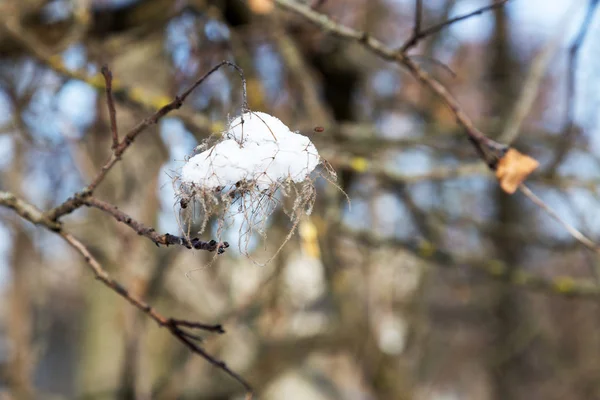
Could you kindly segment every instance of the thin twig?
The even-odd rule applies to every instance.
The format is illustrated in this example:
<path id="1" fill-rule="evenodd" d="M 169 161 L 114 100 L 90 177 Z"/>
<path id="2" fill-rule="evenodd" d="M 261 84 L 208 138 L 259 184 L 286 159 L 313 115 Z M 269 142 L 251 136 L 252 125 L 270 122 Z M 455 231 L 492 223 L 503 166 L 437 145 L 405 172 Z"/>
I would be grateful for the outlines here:
<path id="1" fill-rule="evenodd" d="M 415 0 L 415 17 L 414 21 L 412 34 L 409 38 L 403 45 L 400 51 L 405 52 L 407 51 L 418 43 L 421 34 L 422 18 L 422 0 Z"/>
<path id="2" fill-rule="evenodd" d="M 416 10 L 415 25 L 411 36 L 401 47 L 399 51 L 403 53 L 407 52 L 410 49 L 418 44 L 418 42 L 429 36 L 434 34 L 455 23 L 483 13 L 489 10 L 500 7 L 510 0 L 502 0 L 487 6 L 482 7 L 470 13 L 455 17 L 441 23 L 422 30 L 420 26 L 421 20 L 419 7 L 421 2 L 416 0 Z"/>
<path id="3" fill-rule="evenodd" d="M 479 15 L 487 11 L 492 9 L 501 7 L 510 0 L 500 0 L 496 2 L 487 6 L 482 7 L 472 12 L 459 16 L 450 19 L 442 23 L 433 26 L 426 29 L 421 32 L 421 36 L 425 37 L 438 32 L 447 27 L 457 22 L 470 18 L 474 16 Z"/>
<path id="4" fill-rule="evenodd" d="M 452 78 L 456 78 L 458 76 L 457 75 L 448 65 L 443 62 L 432 57 L 431 57 L 424 55 L 410 55 L 410 58 L 414 60 L 423 60 L 428 62 L 434 65 L 439 67 L 449 74 Z"/>
<path id="5" fill-rule="evenodd" d="M 438 95 L 451 110 L 459 123 L 465 129 L 470 141 L 482 159 L 491 169 L 495 169 L 497 161 L 502 157 L 507 149 L 505 145 L 494 141 L 486 136 L 479 130 L 475 126 L 456 100 L 442 84 L 430 75 L 408 56 L 403 52 L 394 50 L 367 33 L 342 25 L 302 4 L 292 0 L 274 0 L 279 6 L 304 18 L 316 25 L 324 31 L 344 39 L 357 42 L 367 49 L 385 60 L 398 63 L 406 68 L 410 73 L 415 78 Z M 501 4 L 496 2 L 495 6 Z"/>
<path id="6" fill-rule="evenodd" d="M 569 26 L 568 21 L 576 13 L 568 12 L 561 26 L 553 36 L 551 36 L 547 43 L 535 57 L 529 70 L 522 89 L 503 131 L 499 138 L 500 142 L 508 144 L 514 142 L 520 133 L 520 129 L 526 117 L 530 112 L 533 105 L 538 94 L 540 85 L 551 60 L 559 47 L 564 36 L 566 28 Z"/>
<path id="7" fill-rule="evenodd" d="M 184 320 L 170 319 L 170 323 L 177 326 L 204 330 L 214 332 L 221 334 L 226 333 L 221 324 L 213 325 L 209 325 L 201 323 Z"/>
<path id="8" fill-rule="evenodd" d="M 110 203 L 103 201 L 92 196 L 88 196 L 81 200 L 84 205 L 98 209 L 110 215 L 118 221 L 123 223 L 130 227 L 139 235 L 147 237 L 151 240 L 158 246 L 180 245 L 190 249 L 213 251 L 217 251 L 218 255 L 224 253 L 225 249 L 229 247 L 229 243 L 225 242 L 216 242 L 215 240 L 203 241 L 197 238 L 190 239 L 183 237 L 172 235 L 167 233 L 162 235 L 156 232 L 154 228 L 148 227 L 133 218 L 121 210 L 116 206 Z"/>
<path id="9" fill-rule="evenodd" d="M 62 61 L 61 57 L 56 57 L 56 52 L 47 47 L 19 23 L 19 18 L 0 18 L 0 30 L 6 31 L 14 41 L 22 46 L 38 61 L 42 63 L 55 72 L 71 79 L 81 80 L 94 89 L 100 91 L 105 91 L 105 86 L 96 75 L 90 75 L 80 70 L 69 69 Z M 129 86 L 123 82 L 113 81 L 112 86 L 113 93 L 120 93 L 116 100 L 143 112 L 153 112 L 169 101 L 171 96 L 160 95 L 144 92 L 143 96 L 133 95 L 143 89 L 137 86 Z M 212 132 L 214 124 L 204 114 L 182 111 L 179 116 L 185 118 L 185 122 L 200 132 Z"/>
<path id="10" fill-rule="evenodd" d="M 221 325 L 211 325 L 192 321 L 170 318 L 164 316 L 109 275 L 108 273 L 89 251 L 86 246 L 71 234 L 63 230 L 59 223 L 50 219 L 40 210 L 9 192 L 0 191 L 0 205 L 10 208 L 23 218 L 35 224 L 40 225 L 58 234 L 81 255 L 96 278 L 109 288 L 154 320 L 161 326 L 167 328 L 175 337 L 189 348 L 226 373 L 240 383 L 247 390 L 247 396 L 251 396 L 252 388 L 241 376 L 234 372 L 223 362 L 206 353 L 203 349 L 193 342 L 197 336 L 181 329 L 186 328 L 218 333 L 225 333 Z"/>
<path id="11" fill-rule="evenodd" d="M 546 212 L 569 232 L 571 236 L 588 248 L 593 251 L 600 254 L 600 248 L 597 244 L 574 227 L 561 218 L 558 213 L 530 190 L 525 184 L 521 184 L 518 189 L 535 204 Z"/>
<path id="12" fill-rule="evenodd" d="M 112 73 L 108 67 L 105 65 L 101 67 L 101 72 L 104 77 L 106 86 L 107 107 L 108 107 L 112 137 L 112 145 L 111 149 L 115 150 L 119 144 L 119 140 L 117 124 L 116 119 L 116 111 L 113 98 L 112 91 Z"/>
<path id="13" fill-rule="evenodd" d="M 11 193 L 0 191 L 0 205 L 10 208 L 23 218 L 35 224 L 40 225 L 58 234 L 78 252 L 82 255 L 90 269 L 98 280 L 146 314 L 161 326 L 167 328 L 174 336 L 191 350 L 204 358 L 209 362 L 226 373 L 240 383 L 247 390 L 247 398 L 252 398 L 252 388 L 242 377 L 233 371 L 223 362 L 213 357 L 192 340 L 201 340 L 198 336 L 182 329 L 182 328 L 195 329 L 218 333 L 225 333 L 221 325 L 211 325 L 197 322 L 165 317 L 144 301 L 111 277 L 108 273 L 79 240 L 69 233 L 64 231 L 60 223 L 48 218 L 45 213 Z M 144 227 L 123 213 L 117 212 L 111 215 L 118 219 L 124 217 L 126 223 L 134 229 L 150 234 L 151 230 Z M 101 205 L 108 210 L 117 210 L 114 206 L 92 199 L 94 206 Z M 90 201 L 90 197 L 86 201 Z"/>
<path id="14" fill-rule="evenodd" d="M 234 67 L 241 76 L 243 89 L 242 113 L 248 110 L 246 82 L 241 68 L 228 61 L 223 61 L 197 80 L 182 94 L 131 129 L 120 142 L 119 139 L 116 120 L 116 112 L 112 95 L 112 75 L 107 66 L 101 70 L 105 79 L 107 100 L 111 123 L 112 141 L 112 155 L 89 185 L 81 191 L 76 193 L 60 205 L 45 213 L 8 192 L 0 192 L 0 204 L 12 209 L 22 217 L 36 224 L 42 225 L 58 234 L 81 254 L 98 280 L 156 321 L 159 325 L 167 328 L 179 341 L 236 380 L 246 389 L 246 398 L 252 398 L 252 388 L 241 376 L 234 372 L 223 362 L 207 353 L 193 341 L 202 339 L 198 336 L 181 328 L 206 330 L 220 333 L 224 332 L 220 325 L 210 325 L 165 317 L 113 279 L 80 241 L 70 234 L 62 230 L 59 218 L 84 205 L 93 206 L 111 214 L 114 218 L 125 223 L 139 233 L 152 239 L 157 245 L 179 244 L 189 248 L 202 249 L 222 253 L 229 244 L 213 241 L 205 242 L 195 238 L 189 239 L 167 234 L 159 235 L 151 228 L 146 227 L 112 205 L 92 198 L 93 192 L 133 142 L 138 135 L 172 111 L 181 107 L 188 96 L 212 74 L 222 66 L 227 65 Z M 49 55 L 32 45 L 31 47 L 40 58 L 52 62 Z M 18 32 L 18 25 L 12 20 L 5 24 L 10 33 Z"/>
<path id="15" fill-rule="evenodd" d="M 419 35 L 421 31 L 423 8 L 422 0 L 415 0 L 415 22 L 413 30 L 414 35 L 417 36 Z"/>
<path id="16" fill-rule="evenodd" d="M 250 384 L 242 377 L 228 367 L 226 363 L 215 358 L 192 340 L 187 333 L 182 333 L 182 331 L 179 327 L 172 325 L 166 325 L 167 328 L 184 344 L 193 352 L 202 356 L 206 360 L 214 366 L 222 370 L 231 377 L 241 384 L 246 389 L 246 399 L 251 399 L 253 396 L 253 390 Z"/>
<path id="17" fill-rule="evenodd" d="M 181 95 L 176 96 L 174 100 L 162 107 L 152 115 L 144 119 L 128 132 L 123 139 L 114 150 L 110 157 L 89 185 L 79 192 L 74 195 L 58 206 L 48 211 L 47 216 L 54 220 L 72 212 L 83 205 L 83 200 L 88 196 L 92 195 L 97 186 L 101 183 L 107 174 L 117 162 L 137 137 L 140 134 L 149 127 L 156 124 L 166 115 L 172 111 L 180 108 L 184 103 L 187 97 L 211 75 L 221 67 L 227 65 L 236 69 L 239 73 L 242 79 L 243 94 L 242 107 L 243 112 L 247 110 L 247 96 L 246 81 L 242 69 L 233 63 L 228 61 L 222 61 L 198 79 L 186 90 Z"/>
<path id="18" fill-rule="evenodd" d="M 108 273 L 93 256 L 89 251 L 79 240 L 69 233 L 61 231 L 59 234 L 68 243 L 79 253 L 84 257 L 84 259 L 97 279 L 139 309 L 156 321 L 160 325 L 166 326 L 169 322 L 169 318 L 164 317 L 148 304 L 134 294 L 130 292 L 122 285 L 111 277 Z"/>
<path id="19" fill-rule="evenodd" d="M 187 97 L 213 73 L 215 72 L 223 66 L 229 66 L 235 69 L 239 73 L 242 83 L 242 114 L 248 110 L 247 91 L 247 86 L 246 81 L 243 70 L 238 66 L 234 63 L 229 61 L 223 61 L 216 65 L 203 76 L 200 78 L 181 95 L 175 100 L 179 99 L 181 104 L 180 104 L 175 108 L 179 108 L 183 103 Z"/>
<path id="20" fill-rule="evenodd" d="M 157 322 L 159 326 L 167 328 L 178 340 L 184 344 L 195 353 L 200 355 L 210 363 L 223 371 L 237 381 L 245 388 L 248 393 L 252 393 L 252 387 L 239 375 L 233 371 L 222 361 L 215 358 L 195 343 L 189 333 L 182 330 L 181 327 L 198 329 L 221 333 L 223 332 L 222 328 L 218 325 L 207 325 L 183 320 L 179 320 L 165 317 L 148 304 L 134 294 L 130 292 L 122 285 L 111 277 L 107 272 L 82 243 L 70 234 L 62 231 L 58 234 L 79 253 L 83 256 L 87 264 L 98 280 Z"/>

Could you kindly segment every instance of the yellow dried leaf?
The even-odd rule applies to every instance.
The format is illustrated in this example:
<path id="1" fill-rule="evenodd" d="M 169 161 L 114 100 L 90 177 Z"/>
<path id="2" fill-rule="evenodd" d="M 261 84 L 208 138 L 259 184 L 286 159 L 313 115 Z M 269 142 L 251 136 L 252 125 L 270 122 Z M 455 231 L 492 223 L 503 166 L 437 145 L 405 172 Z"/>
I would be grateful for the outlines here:
<path id="1" fill-rule="evenodd" d="M 270 13 L 273 9 L 274 8 L 273 1 L 271 0 L 249 0 L 249 6 L 252 11 L 257 14 L 266 14 Z"/>
<path id="2" fill-rule="evenodd" d="M 496 171 L 496 176 L 499 181 L 501 188 L 506 192 L 511 194 L 515 192 L 520 184 L 526 179 L 528 175 L 532 173 L 539 165 L 538 161 L 531 157 L 521 153 L 511 147 L 504 156 L 499 160 Z"/>

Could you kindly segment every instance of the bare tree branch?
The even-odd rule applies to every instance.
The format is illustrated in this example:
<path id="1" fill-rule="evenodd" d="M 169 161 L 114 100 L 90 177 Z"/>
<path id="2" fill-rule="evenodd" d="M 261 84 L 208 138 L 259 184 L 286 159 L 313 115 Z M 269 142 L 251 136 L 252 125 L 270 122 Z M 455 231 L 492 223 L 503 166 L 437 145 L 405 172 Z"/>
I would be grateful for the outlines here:
<path id="1" fill-rule="evenodd" d="M 103 180 L 112 167 L 116 164 L 138 135 L 173 110 L 180 108 L 188 96 L 212 74 L 224 65 L 232 66 L 241 74 L 243 86 L 243 96 L 242 111 L 247 110 L 246 82 L 241 69 L 236 65 L 228 61 L 223 61 L 198 79 L 182 94 L 134 127 L 119 142 L 112 92 L 112 74 L 108 68 L 103 69 L 106 85 L 107 101 L 110 115 L 113 146 L 113 151 L 110 158 L 89 185 L 60 205 L 45 213 L 9 192 L 0 192 L 0 205 L 10 208 L 23 218 L 57 233 L 81 254 L 98 280 L 153 319 L 161 326 L 165 327 L 180 341 L 193 352 L 198 354 L 236 380 L 246 389 L 248 399 L 252 397 L 252 388 L 242 377 L 233 371 L 223 362 L 213 357 L 194 342 L 201 338 L 185 329 L 207 330 L 220 333 L 224 332 L 220 325 L 210 325 L 189 321 L 172 319 L 165 317 L 110 276 L 82 243 L 71 234 L 63 230 L 59 218 L 84 205 L 97 208 L 111 215 L 116 219 L 128 225 L 138 233 L 151 239 L 156 244 L 170 245 L 177 244 L 189 248 L 216 251 L 220 254 L 228 247 L 228 243 L 219 243 L 213 240 L 205 242 L 196 238 L 190 239 L 168 234 L 158 235 L 153 228 L 148 228 L 120 210 L 115 206 L 92 197 L 93 191 Z"/>
<path id="2" fill-rule="evenodd" d="M 472 17 L 483 13 L 492 9 L 501 7 L 510 0 L 501 0 L 487 6 L 482 7 L 472 12 L 452 18 L 439 24 L 432 26 L 423 30 L 421 29 L 422 19 L 422 5 L 420 0 L 415 0 L 415 22 L 412 35 L 409 38 L 401 47 L 399 51 L 405 53 L 413 47 L 417 45 L 419 41 L 444 29 L 455 23 Z"/>
<path id="3" fill-rule="evenodd" d="M 567 276 L 560 276 L 549 278 L 520 269 L 512 272 L 506 264 L 497 259 L 487 260 L 459 257 L 447 251 L 434 247 L 432 243 L 425 241 L 406 241 L 392 237 L 384 237 L 365 230 L 357 230 L 342 224 L 341 229 L 342 234 L 355 238 L 358 242 L 370 247 L 391 247 L 404 250 L 427 262 L 433 262 L 441 268 L 470 268 L 481 272 L 493 279 L 499 279 L 511 285 L 525 289 L 543 292 L 554 295 L 587 298 L 598 298 L 600 294 L 600 286 L 590 280 L 574 279 Z"/>
<path id="4" fill-rule="evenodd" d="M 316 25 L 324 31 L 344 39 L 358 42 L 364 47 L 385 60 L 398 63 L 406 68 L 411 75 L 439 96 L 455 115 L 460 125 L 465 129 L 470 141 L 475 148 L 478 154 L 491 169 L 495 169 L 497 162 L 505 153 L 507 146 L 494 141 L 486 136 L 479 130 L 475 126 L 471 120 L 462 109 L 456 100 L 441 83 L 431 76 L 403 52 L 392 49 L 368 34 L 337 23 L 328 17 L 304 5 L 292 0 L 274 0 L 279 6 L 304 18 Z"/>
<path id="5" fill-rule="evenodd" d="M 423 13 L 423 7 L 422 0 L 415 0 L 415 16 L 412 35 L 409 38 L 401 48 L 400 52 L 405 52 L 416 45 L 420 39 Z"/>
<path id="6" fill-rule="evenodd" d="M 359 31 L 340 24 L 326 16 L 292 0 L 274 0 L 279 6 L 306 19 L 324 31 L 344 39 L 357 42 L 370 51 L 385 60 L 397 63 L 404 67 L 410 74 L 436 94 L 450 109 L 455 116 L 459 124 L 465 129 L 469 139 L 480 157 L 492 170 L 496 170 L 498 162 L 506 153 L 510 147 L 494 141 L 478 130 L 457 101 L 442 84 L 422 69 L 402 51 L 393 50 L 380 41 L 372 37 L 368 33 Z M 574 228 L 569 226 L 567 230 L 576 240 L 598 253 L 598 246 Z M 523 185 L 519 186 L 523 193 L 554 218 L 559 217 L 547 206 L 542 206 L 543 202 Z M 455 22 L 484 11 L 482 10 L 451 20 Z M 502 1 L 493 5 L 497 7 L 507 2 Z M 566 227 L 564 221 L 557 219 Z M 449 25 L 444 23 L 441 27 Z M 591 0 L 595 2 L 599 0 Z"/>
<path id="7" fill-rule="evenodd" d="M 144 225 L 119 209 L 114 205 L 96 198 L 92 196 L 88 196 L 82 200 L 84 205 L 98 209 L 110 215 L 118 221 L 123 223 L 130 227 L 139 235 L 147 237 L 151 240 L 158 246 L 180 245 L 189 249 L 206 250 L 211 252 L 216 250 L 221 255 L 230 244 L 226 242 L 217 242 L 213 240 L 206 242 L 196 238 L 190 239 L 183 237 L 172 235 L 167 233 L 162 235 L 157 233 L 154 228 L 148 227 Z"/>
<path id="8" fill-rule="evenodd" d="M 526 117 L 531 110 L 538 94 L 540 85 L 550 62 L 552 58 L 560 46 L 561 40 L 563 39 L 568 22 L 574 13 L 568 13 L 561 27 L 548 41 L 534 58 L 522 88 L 521 93 L 515 104 L 502 133 L 498 141 L 509 144 L 514 142 L 520 133 L 520 129 Z"/>
<path id="9" fill-rule="evenodd" d="M 198 79 L 187 89 L 180 95 L 157 111 L 152 115 L 144 119 L 128 132 L 120 143 L 115 148 L 109 159 L 88 186 L 61 204 L 47 212 L 47 216 L 53 220 L 56 220 L 63 216 L 72 212 L 83 205 L 83 200 L 88 196 L 92 195 L 97 186 L 101 183 L 107 174 L 114 166 L 137 137 L 149 127 L 156 124 L 166 115 L 172 111 L 178 109 L 182 106 L 189 95 L 211 75 L 223 66 L 227 65 L 236 69 L 240 74 L 242 78 L 243 90 L 243 101 L 242 108 L 244 111 L 247 107 L 246 90 L 246 82 L 241 69 L 233 63 L 228 61 L 222 61 Z"/>
<path id="10" fill-rule="evenodd" d="M 600 247 L 590 239 L 574 227 L 561 218 L 557 212 L 555 211 L 540 198 L 536 195 L 525 185 L 521 183 L 519 190 L 534 203 L 550 215 L 554 219 L 558 222 L 578 241 L 584 245 L 589 249 L 600 254 Z"/>
<path id="11" fill-rule="evenodd" d="M 221 325 L 210 325 L 191 321 L 169 318 L 164 316 L 113 278 L 107 272 L 83 244 L 71 234 L 63 230 L 59 222 L 50 219 L 37 208 L 8 192 L 0 192 L 0 205 L 13 209 L 18 215 L 35 224 L 40 225 L 58 234 L 82 256 L 96 278 L 101 282 L 151 318 L 161 326 L 166 328 L 181 342 L 187 346 L 190 350 L 204 358 L 213 365 L 222 370 L 241 384 L 247 392 L 247 397 L 251 397 L 252 391 L 251 385 L 239 375 L 233 371 L 223 362 L 213 357 L 194 342 L 198 336 L 185 330 L 184 328 L 220 333 L 225 333 Z M 144 230 L 142 225 L 132 220 L 128 223 L 132 228 Z M 95 200 L 91 204 L 104 206 L 107 204 Z M 126 214 L 116 213 L 116 218 Z"/>
<path id="12" fill-rule="evenodd" d="M 179 320 L 165 317 L 148 304 L 130 292 L 118 282 L 112 278 L 81 242 L 70 234 L 60 230 L 59 234 L 78 252 L 82 255 L 97 279 L 157 322 L 159 326 L 167 328 L 175 337 L 192 351 L 201 356 L 214 366 L 220 369 L 237 381 L 244 387 L 250 396 L 252 392 L 252 387 L 238 374 L 233 371 L 223 362 L 215 358 L 208 353 L 194 342 L 195 335 L 191 335 L 181 328 L 188 328 L 204 330 L 219 333 L 225 333 L 220 325 L 207 325 L 184 320 Z"/>
<path id="13" fill-rule="evenodd" d="M 60 231 L 62 227 L 61 223 L 48 218 L 43 212 L 33 205 L 19 198 L 12 193 L 4 191 L 0 191 L 0 205 L 4 206 L 13 210 L 21 217 L 37 225 L 41 225 L 52 231 Z"/>

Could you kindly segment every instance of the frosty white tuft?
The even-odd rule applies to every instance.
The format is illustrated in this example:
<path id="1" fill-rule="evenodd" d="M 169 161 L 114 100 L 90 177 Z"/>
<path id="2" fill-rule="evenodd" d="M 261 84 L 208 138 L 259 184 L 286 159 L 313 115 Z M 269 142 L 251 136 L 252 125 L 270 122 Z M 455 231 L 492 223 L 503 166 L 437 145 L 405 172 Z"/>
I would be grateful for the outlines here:
<path id="1" fill-rule="evenodd" d="M 241 182 L 256 184 L 258 189 L 265 189 L 276 183 L 290 179 L 294 182 L 303 182 L 320 162 L 320 156 L 308 137 L 293 132 L 277 118 L 263 112 L 247 112 L 241 117 L 237 117 L 231 122 L 223 140 L 211 148 L 190 158 L 183 168 L 180 177 L 182 183 L 192 184 L 207 189 L 228 188 Z"/>
<path id="2" fill-rule="evenodd" d="M 259 112 L 246 112 L 230 122 L 227 129 L 217 143 L 207 148 L 208 141 L 199 146 L 204 150 L 190 158 L 183 167 L 177 181 L 179 185 L 177 192 L 182 208 L 189 214 L 183 225 L 187 225 L 188 236 L 196 213 L 188 209 L 189 204 L 197 205 L 201 215 L 200 233 L 204 230 L 210 217 L 215 217 L 219 223 L 219 234 L 241 215 L 243 221 L 239 229 L 239 248 L 247 254 L 247 246 L 253 232 L 266 237 L 267 219 L 280 205 L 292 221 L 292 227 L 284 243 L 290 238 L 302 216 L 311 212 L 315 197 L 312 173 L 320 164 L 327 167 L 318 173 L 331 181 L 335 179 L 335 174 L 320 157 L 317 150 L 308 137 L 291 131 L 282 121 L 268 114 Z"/>

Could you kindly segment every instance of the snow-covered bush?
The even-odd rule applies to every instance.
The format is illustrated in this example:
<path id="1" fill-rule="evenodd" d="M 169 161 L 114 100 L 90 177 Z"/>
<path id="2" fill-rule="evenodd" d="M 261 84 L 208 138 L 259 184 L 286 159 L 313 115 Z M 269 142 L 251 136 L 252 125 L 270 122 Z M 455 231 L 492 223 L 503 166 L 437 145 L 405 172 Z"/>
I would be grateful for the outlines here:
<path id="1" fill-rule="evenodd" d="M 266 113 L 249 111 L 232 120 L 221 138 L 211 147 L 208 141 L 199 146 L 200 153 L 193 156 L 184 165 L 178 178 L 178 195 L 182 208 L 187 208 L 191 203 L 196 209 L 188 212 L 188 221 L 183 221 L 188 228 L 195 215 L 200 218 L 199 234 L 204 230 L 209 219 L 214 216 L 219 222 L 219 236 L 224 227 L 229 227 L 237 216 L 243 218 L 239 232 L 239 248 L 246 253 L 248 242 L 253 232 L 265 236 L 267 219 L 281 205 L 291 221 L 291 231 L 284 242 L 289 240 L 301 217 L 311 212 L 315 197 L 314 178 L 313 171 L 323 162 L 317 150 L 308 137 L 291 131 L 281 120 Z M 320 172 L 327 172 L 327 179 L 335 176 L 330 168 L 320 168 Z"/>

